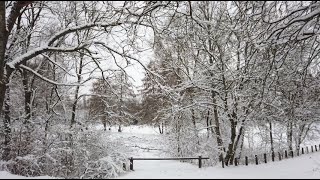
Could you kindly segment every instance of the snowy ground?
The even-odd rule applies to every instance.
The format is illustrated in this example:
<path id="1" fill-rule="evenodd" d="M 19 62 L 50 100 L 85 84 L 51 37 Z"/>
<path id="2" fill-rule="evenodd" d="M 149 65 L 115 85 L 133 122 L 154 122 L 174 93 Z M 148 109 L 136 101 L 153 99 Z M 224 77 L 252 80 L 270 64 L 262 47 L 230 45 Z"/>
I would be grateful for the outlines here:
<path id="1" fill-rule="evenodd" d="M 27 177 L 10 174 L 9 172 L 4 171 L 0 171 L 0 179 L 57 179 L 52 177 L 46 176 L 31 177 Z"/>
<path id="2" fill-rule="evenodd" d="M 289 159 L 283 160 L 279 162 L 271 162 L 267 164 L 254 165 L 222 168 L 221 166 L 211 167 L 205 167 L 200 169 L 195 165 L 184 163 L 177 161 L 151 161 L 153 160 L 145 161 L 134 161 L 134 171 L 129 172 L 119 177 L 121 179 L 167 179 L 172 178 L 177 179 L 209 179 L 218 178 L 247 179 L 245 178 L 253 179 L 270 178 L 274 179 L 279 178 L 306 178 L 311 179 L 320 177 L 320 152 L 309 154 Z M 131 128 L 128 132 L 123 134 L 119 133 L 117 138 L 126 139 L 129 146 L 143 147 L 146 148 L 150 146 L 151 150 L 145 150 L 137 148 L 132 153 L 132 157 L 164 157 L 165 153 L 160 151 L 166 143 L 162 141 L 161 136 L 148 128 L 139 128 L 135 131 Z"/>
<path id="3" fill-rule="evenodd" d="M 277 178 L 286 179 L 316 179 L 320 177 L 320 153 L 318 152 L 311 155 L 306 155 L 298 157 L 294 159 L 289 159 L 279 162 L 275 162 L 266 164 L 243 166 L 223 168 L 219 167 L 208 167 L 199 169 L 197 166 L 185 163 L 181 163 L 177 161 L 134 161 L 134 171 L 117 178 L 128 179 L 170 179 L 168 178 L 177 179 L 213 179 L 217 178 L 222 179 L 222 178 L 235 179 L 279 179 Z"/>
<path id="4" fill-rule="evenodd" d="M 111 131 L 107 130 L 102 138 L 104 138 L 107 143 L 111 141 L 120 143 L 125 147 L 124 149 L 126 154 L 131 157 L 158 157 L 165 156 L 165 151 L 166 147 L 162 137 L 159 133 L 156 128 L 149 127 L 143 126 L 133 126 L 129 127 L 123 127 L 123 132 L 119 133 L 116 128 L 112 128 Z M 101 129 L 104 127 L 97 127 L 97 129 Z"/>
<path id="5" fill-rule="evenodd" d="M 279 162 L 271 162 L 266 164 L 243 166 L 222 168 L 221 166 L 211 167 L 205 167 L 200 169 L 195 165 L 184 163 L 177 161 L 134 161 L 134 171 L 130 171 L 116 178 L 117 179 L 189 179 L 212 179 L 217 178 L 246 179 L 263 179 L 267 178 L 272 179 L 276 179 L 280 178 L 284 179 L 288 178 L 293 179 L 316 179 L 320 177 L 320 151 L 313 153 L 304 155 L 290 159 L 283 160 Z M 166 157 L 165 148 L 166 142 L 158 132 L 156 128 L 136 126 L 124 127 L 122 133 L 118 133 L 114 127 L 111 131 L 106 130 L 102 138 L 105 139 L 106 143 L 112 141 L 121 143 L 125 146 L 126 154 L 132 157 Z M 13 175 L 3 171 L 0 171 L 0 179 L 25 179 L 25 177 Z M 53 177 L 43 176 L 41 177 L 35 177 L 41 179 L 49 179 Z M 102 130 L 102 127 L 98 126 L 97 129 Z"/>

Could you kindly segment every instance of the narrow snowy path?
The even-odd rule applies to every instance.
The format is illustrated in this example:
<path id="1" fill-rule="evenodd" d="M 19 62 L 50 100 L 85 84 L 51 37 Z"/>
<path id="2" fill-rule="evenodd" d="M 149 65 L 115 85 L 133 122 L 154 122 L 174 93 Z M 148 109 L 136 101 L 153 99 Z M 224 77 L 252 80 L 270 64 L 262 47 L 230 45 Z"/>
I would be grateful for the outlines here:
<path id="1" fill-rule="evenodd" d="M 120 176 L 116 179 L 194 179 L 207 179 L 224 178 L 249 179 L 270 178 L 274 179 L 281 178 L 288 178 L 292 179 L 301 178 L 308 179 L 320 177 L 320 152 L 309 154 L 294 158 L 266 164 L 232 167 L 223 168 L 219 166 L 213 167 L 205 167 L 200 169 L 195 165 L 170 160 L 166 161 L 134 161 L 134 170 Z M 166 144 L 158 134 L 153 132 L 145 133 L 143 129 L 139 131 L 126 132 L 126 130 L 122 133 L 114 133 L 111 137 L 115 140 L 124 142 L 128 148 L 127 151 L 133 157 L 163 157 L 166 155 L 163 151 Z"/>

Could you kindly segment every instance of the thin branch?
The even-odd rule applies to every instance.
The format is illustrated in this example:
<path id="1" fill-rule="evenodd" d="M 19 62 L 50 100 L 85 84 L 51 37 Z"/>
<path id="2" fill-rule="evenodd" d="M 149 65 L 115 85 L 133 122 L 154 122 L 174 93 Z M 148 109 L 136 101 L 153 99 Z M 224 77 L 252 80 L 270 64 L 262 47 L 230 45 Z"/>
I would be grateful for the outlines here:
<path id="1" fill-rule="evenodd" d="M 43 54 L 40 55 L 42 55 L 46 58 L 52 63 L 59 67 L 60 68 L 65 72 L 71 76 L 75 77 L 75 75 L 70 74 L 66 69 L 59 64 L 53 60 L 47 55 Z"/>

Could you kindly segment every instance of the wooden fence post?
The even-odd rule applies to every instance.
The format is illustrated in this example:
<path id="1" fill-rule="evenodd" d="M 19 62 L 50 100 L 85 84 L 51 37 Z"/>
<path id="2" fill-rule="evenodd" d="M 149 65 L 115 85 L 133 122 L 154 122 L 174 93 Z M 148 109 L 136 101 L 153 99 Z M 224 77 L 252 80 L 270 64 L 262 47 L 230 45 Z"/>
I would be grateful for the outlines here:
<path id="1" fill-rule="evenodd" d="M 265 152 L 264 155 L 264 162 L 267 163 L 267 157 Z"/>
<path id="2" fill-rule="evenodd" d="M 236 157 L 235 156 L 234 161 L 235 166 L 238 166 L 238 158 Z"/>
<path id="3" fill-rule="evenodd" d="M 297 149 L 297 156 L 301 155 L 298 153 L 300 153 L 300 149 Z"/>
<path id="4" fill-rule="evenodd" d="M 247 167 L 248 165 L 248 158 L 249 157 L 245 156 L 245 163 Z"/>
<path id="5" fill-rule="evenodd" d="M 130 170 L 133 170 L 133 157 L 131 157 L 130 160 Z"/>
<path id="6" fill-rule="evenodd" d="M 309 152 L 309 151 L 308 147 L 306 147 L 307 155 Z"/>
<path id="7" fill-rule="evenodd" d="M 292 159 L 294 157 L 294 153 L 292 149 L 291 151 L 291 153 Z"/>
<path id="8" fill-rule="evenodd" d="M 317 146 L 315 144 L 315 151 L 317 151 Z"/>
<path id="9" fill-rule="evenodd" d="M 280 152 L 278 152 L 279 160 L 280 162 L 281 160 L 281 156 Z"/>
<path id="10" fill-rule="evenodd" d="M 201 162 L 202 159 L 201 158 L 203 157 L 199 156 L 199 168 L 203 167 L 202 166 L 202 160 Z"/>
<path id="11" fill-rule="evenodd" d="M 274 162 L 275 155 L 273 151 L 272 154 L 272 161 Z"/>
<path id="12" fill-rule="evenodd" d="M 303 155 L 304 153 L 304 148 L 301 149 L 302 153 Z"/>
<path id="13" fill-rule="evenodd" d="M 256 165 L 258 165 L 258 156 L 256 154 L 255 157 Z"/>
<path id="14" fill-rule="evenodd" d="M 311 146 L 311 152 L 313 152 L 313 146 Z"/>
<path id="15" fill-rule="evenodd" d="M 285 150 L 285 158 L 288 158 L 287 150 Z"/>

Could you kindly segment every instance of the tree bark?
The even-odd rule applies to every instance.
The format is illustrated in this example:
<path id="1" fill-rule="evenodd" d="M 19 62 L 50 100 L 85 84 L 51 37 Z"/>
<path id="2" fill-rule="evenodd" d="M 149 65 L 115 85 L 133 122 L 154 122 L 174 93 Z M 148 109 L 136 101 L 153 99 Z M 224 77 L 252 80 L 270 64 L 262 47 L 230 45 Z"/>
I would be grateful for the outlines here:
<path id="1" fill-rule="evenodd" d="M 5 65 L 6 61 L 5 57 L 6 49 L 7 44 L 9 35 L 17 19 L 21 14 L 20 10 L 32 3 L 34 1 L 18 1 L 14 2 L 6 22 L 6 12 L 5 1 L 1 1 L 0 4 L 0 109 L 2 109 L 4 102 L 5 99 L 6 85 L 8 82 L 8 76 L 9 78 L 11 74 L 13 69 L 7 68 L 7 70 Z"/>
<path id="2" fill-rule="evenodd" d="M 159 133 L 162 134 L 163 134 L 163 130 L 161 128 L 161 124 L 160 122 L 158 126 L 159 130 Z"/>
<path id="3" fill-rule="evenodd" d="M 71 128 L 73 127 L 76 122 L 75 120 L 77 105 L 78 100 L 79 96 L 79 92 L 80 86 L 77 86 L 75 92 L 74 99 L 75 97 L 74 102 L 72 106 L 72 110 L 71 123 Z M 80 57 L 79 71 L 77 73 L 77 81 L 79 85 L 81 82 L 82 74 L 83 62 L 84 55 L 82 53 Z"/>
<path id="4" fill-rule="evenodd" d="M 233 159 L 235 151 L 234 149 L 236 134 L 236 124 L 237 124 L 235 120 L 232 118 L 230 119 L 231 127 L 231 131 L 230 129 L 231 133 L 230 142 L 228 146 L 228 148 L 225 159 L 225 163 L 228 167 L 229 163 L 231 166 L 233 163 Z"/>
<path id="5" fill-rule="evenodd" d="M 274 146 L 273 142 L 272 129 L 272 123 L 273 122 L 269 121 L 270 133 L 270 137 L 271 151 L 273 155 L 274 153 Z"/>
<path id="6" fill-rule="evenodd" d="M 244 131 L 245 131 L 243 127 L 243 131 L 241 140 L 240 150 L 238 158 L 240 159 L 241 158 L 241 154 L 243 149 L 244 140 L 244 136 L 245 132 Z M 240 129 L 241 131 L 241 128 Z"/>
<path id="7" fill-rule="evenodd" d="M 193 126 L 194 133 L 197 141 L 197 144 L 200 145 L 199 137 L 198 134 L 196 125 L 196 121 L 195 112 L 193 108 L 191 108 L 191 115 Z M 191 92 L 191 101 L 193 105 L 194 99 L 193 101 L 193 97 L 192 93 L 194 92 Z"/>
<path id="8" fill-rule="evenodd" d="M 22 80 L 24 88 L 25 102 L 25 119 L 24 117 L 25 121 L 24 124 L 28 123 L 31 117 L 31 111 L 32 101 L 31 103 L 32 96 L 32 92 L 29 87 L 27 71 L 25 70 L 23 70 L 23 80 Z"/>
<path id="9" fill-rule="evenodd" d="M 287 129 L 287 140 L 289 151 L 290 154 L 293 150 L 293 146 L 292 143 L 293 139 L 291 138 L 293 138 L 292 133 L 293 135 L 292 130 L 293 123 L 292 122 L 288 122 Z"/>
<path id="10" fill-rule="evenodd" d="M 4 73 L 5 69 L 5 52 L 7 40 L 6 39 L 6 31 L 5 8 L 5 1 L 1 1 L 0 4 L 0 111 L 2 111 L 2 109 L 5 97 L 6 87 L 6 78 Z"/>
<path id="11" fill-rule="evenodd" d="M 223 151 L 223 142 L 221 137 L 220 128 L 220 124 L 218 115 L 218 111 L 216 103 L 216 94 L 213 90 L 211 93 L 212 97 L 214 111 L 214 115 L 215 129 L 214 127 L 216 136 L 219 152 L 220 150 L 219 160 L 221 161 L 223 157 L 222 153 Z"/>
<path id="12" fill-rule="evenodd" d="M 234 158 L 236 154 L 235 154 L 241 138 L 241 144 L 240 146 L 239 159 L 240 157 L 243 146 L 244 136 L 244 127 L 245 119 L 243 119 L 241 123 L 242 123 L 240 129 L 239 128 L 239 133 L 238 133 L 236 141 L 234 147 L 234 153 L 231 159 L 235 159 Z"/>
<path id="13" fill-rule="evenodd" d="M 10 89 L 8 86 L 6 89 L 6 98 L 4 104 L 5 102 L 4 115 L 4 125 L 5 137 L 4 146 L 4 150 L 3 154 L 2 159 L 8 161 L 10 158 L 10 153 L 11 149 L 10 145 L 11 141 L 11 127 L 10 110 Z"/>

